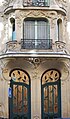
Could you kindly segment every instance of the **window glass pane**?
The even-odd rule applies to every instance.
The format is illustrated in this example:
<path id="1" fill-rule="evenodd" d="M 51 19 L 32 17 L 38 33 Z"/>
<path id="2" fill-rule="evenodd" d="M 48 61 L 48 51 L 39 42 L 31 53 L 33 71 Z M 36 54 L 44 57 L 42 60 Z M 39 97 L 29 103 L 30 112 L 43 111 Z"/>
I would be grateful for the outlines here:
<path id="1" fill-rule="evenodd" d="M 14 30 L 12 33 L 12 41 L 16 40 L 16 32 Z"/>
<path id="2" fill-rule="evenodd" d="M 32 21 L 25 21 L 24 26 L 24 39 L 34 39 L 37 34 L 37 39 L 49 39 L 49 32 L 50 34 L 49 28 L 48 21 L 43 21 L 45 20 L 41 21 L 43 20 L 39 21 L 41 20 L 32 20 L 34 21 L 30 20 Z M 37 28 L 37 33 L 36 31 Z"/>
<path id="3" fill-rule="evenodd" d="M 34 39 L 35 37 L 35 21 L 25 21 L 24 26 L 24 39 Z"/>
<path id="4" fill-rule="evenodd" d="M 37 37 L 38 35 L 38 39 L 46 39 L 47 37 L 47 25 L 45 21 L 38 21 L 37 26 L 37 31 L 38 29 L 37 33 L 38 31 Z"/>

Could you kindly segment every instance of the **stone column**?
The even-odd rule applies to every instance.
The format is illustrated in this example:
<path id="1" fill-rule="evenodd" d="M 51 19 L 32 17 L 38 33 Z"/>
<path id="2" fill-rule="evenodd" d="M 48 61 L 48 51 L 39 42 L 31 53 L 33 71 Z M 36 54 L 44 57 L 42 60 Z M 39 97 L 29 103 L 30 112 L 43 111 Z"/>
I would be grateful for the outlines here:
<path id="1" fill-rule="evenodd" d="M 20 14 L 20 10 L 17 10 L 15 14 L 15 27 L 16 35 L 16 39 L 18 42 L 21 41 L 21 32 L 22 34 L 21 30 L 22 31 L 21 27 L 23 24 L 22 25 L 22 20 Z"/>
<path id="2" fill-rule="evenodd" d="M 57 19 L 55 18 L 56 19 L 52 18 L 51 17 L 50 29 L 51 33 L 50 34 L 50 38 L 53 40 L 53 44 L 56 40 L 57 42 Z"/>
<path id="3" fill-rule="evenodd" d="M 41 119 L 41 80 L 38 74 L 38 70 L 36 69 L 34 69 L 32 73 L 33 74 L 31 82 L 31 119 Z"/>
<path id="4" fill-rule="evenodd" d="M 0 79 L 0 117 L 3 118 L 8 118 L 9 114 L 9 113 L 8 106 L 9 108 L 8 103 L 8 82 L 6 80 L 2 79 Z"/>

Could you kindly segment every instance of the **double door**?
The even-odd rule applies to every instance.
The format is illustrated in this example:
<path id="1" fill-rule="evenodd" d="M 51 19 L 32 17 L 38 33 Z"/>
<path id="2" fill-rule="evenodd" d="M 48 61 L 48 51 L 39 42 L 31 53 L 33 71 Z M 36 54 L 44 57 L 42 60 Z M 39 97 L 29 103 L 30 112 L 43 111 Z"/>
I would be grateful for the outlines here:
<path id="1" fill-rule="evenodd" d="M 31 119 L 31 100 L 30 96 L 31 98 L 30 94 L 31 92 L 30 90 L 30 86 L 27 84 L 20 82 L 15 82 L 12 80 L 11 82 L 12 96 L 10 99 L 10 117 L 8 118 L 13 119 Z M 55 81 L 57 82 L 49 82 L 42 85 L 41 88 L 42 92 L 41 93 L 41 103 L 42 115 L 41 119 L 52 119 L 61 117 L 61 91 L 60 80 Z"/>

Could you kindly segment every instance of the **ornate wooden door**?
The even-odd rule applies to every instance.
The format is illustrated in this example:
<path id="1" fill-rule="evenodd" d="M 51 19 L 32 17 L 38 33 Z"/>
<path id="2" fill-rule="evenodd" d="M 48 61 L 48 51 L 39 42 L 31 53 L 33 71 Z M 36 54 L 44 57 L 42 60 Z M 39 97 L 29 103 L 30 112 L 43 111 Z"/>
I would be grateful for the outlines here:
<path id="1" fill-rule="evenodd" d="M 59 77 L 60 79 L 60 74 L 55 70 L 51 70 L 49 71 L 43 75 L 42 80 L 42 119 L 52 119 L 61 117 L 61 92 L 60 81 Z"/>
<path id="2" fill-rule="evenodd" d="M 10 119 L 30 119 L 30 112 L 31 114 L 30 109 L 31 111 L 30 106 L 31 106 L 30 101 L 30 84 L 27 76 L 25 75 L 24 74 L 22 78 L 18 77 L 18 79 L 15 74 L 15 79 L 13 76 L 13 79 L 11 81 L 11 85 L 10 86 L 12 90 L 12 97 L 10 99 Z M 21 74 L 22 75 L 21 71 L 19 71 Z"/>

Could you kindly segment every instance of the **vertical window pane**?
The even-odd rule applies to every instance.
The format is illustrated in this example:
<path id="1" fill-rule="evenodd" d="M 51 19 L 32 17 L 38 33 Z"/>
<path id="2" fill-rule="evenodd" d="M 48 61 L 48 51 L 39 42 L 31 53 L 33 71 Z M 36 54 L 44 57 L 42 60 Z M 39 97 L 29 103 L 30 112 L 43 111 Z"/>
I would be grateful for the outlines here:
<path id="1" fill-rule="evenodd" d="M 24 39 L 34 39 L 35 37 L 35 22 L 33 21 L 25 21 L 24 26 Z"/>
<path id="2" fill-rule="evenodd" d="M 47 25 L 45 21 L 38 21 L 37 28 L 38 32 L 37 30 L 38 34 L 37 35 L 38 39 L 46 39 L 47 37 Z"/>

